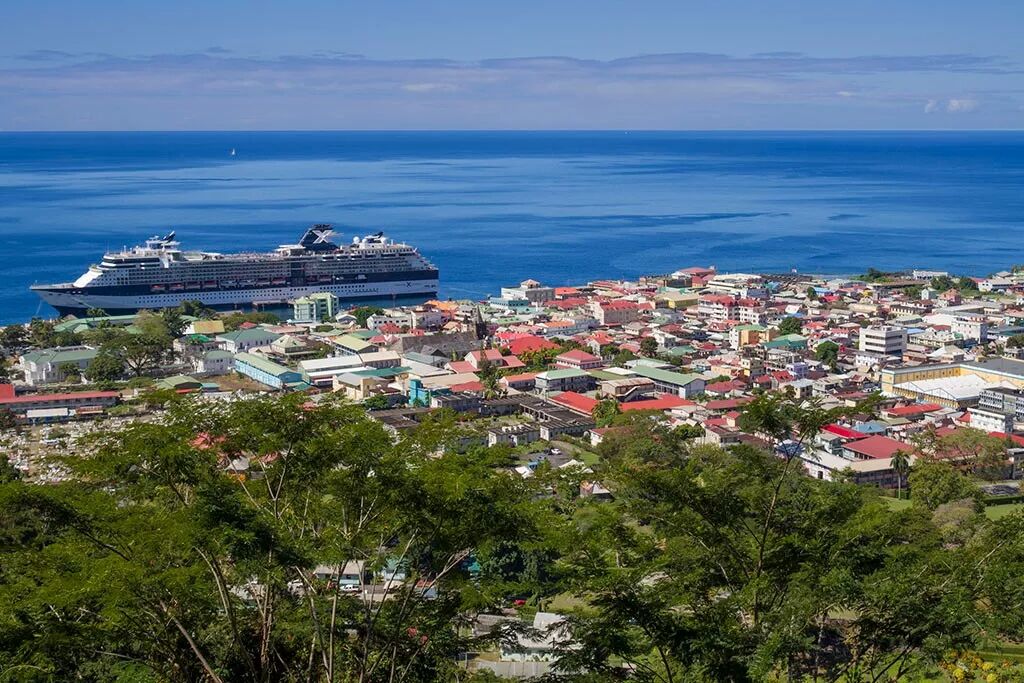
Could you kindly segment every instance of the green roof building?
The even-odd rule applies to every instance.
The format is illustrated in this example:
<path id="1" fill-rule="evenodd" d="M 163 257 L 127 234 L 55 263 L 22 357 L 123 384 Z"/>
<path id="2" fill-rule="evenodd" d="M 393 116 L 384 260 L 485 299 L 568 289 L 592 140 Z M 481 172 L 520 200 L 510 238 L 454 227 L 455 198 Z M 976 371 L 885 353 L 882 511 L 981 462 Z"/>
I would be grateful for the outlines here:
<path id="1" fill-rule="evenodd" d="M 706 383 L 700 375 L 692 373 L 685 374 L 662 369 L 637 365 L 632 368 L 633 373 L 639 376 L 647 378 L 653 381 L 656 389 L 661 392 L 673 394 L 681 398 L 690 398 L 699 394 L 703 393 Z"/>
<path id="2" fill-rule="evenodd" d="M 339 310 L 337 296 L 328 292 L 320 292 L 296 299 L 293 303 L 293 319 L 297 322 L 318 322 L 334 319 Z"/>

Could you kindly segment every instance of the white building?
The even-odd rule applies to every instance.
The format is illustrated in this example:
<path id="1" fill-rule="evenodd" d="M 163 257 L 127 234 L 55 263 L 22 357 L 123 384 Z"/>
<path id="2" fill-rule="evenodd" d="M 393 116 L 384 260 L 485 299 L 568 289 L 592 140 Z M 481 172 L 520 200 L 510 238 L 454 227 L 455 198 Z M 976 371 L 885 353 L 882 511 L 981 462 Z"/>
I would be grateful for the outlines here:
<path id="1" fill-rule="evenodd" d="M 907 334 L 906 329 L 887 326 L 877 326 L 860 329 L 859 350 L 861 351 L 889 356 L 901 357 L 906 350 L 907 342 Z"/>
<path id="2" fill-rule="evenodd" d="M 959 335 L 963 339 L 967 339 L 980 343 L 984 343 L 988 341 L 989 324 L 987 318 L 983 315 L 975 314 L 957 315 L 953 320 L 951 324 L 951 330 L 955 335 Z"/>
<path id="3" fill-rule="evenodd" d="M 400 327 L 405 326 L 412 327 L 412 318 L 409 313 L 400 309 L 387 309 L 381 313 L 371 315 L 367 320 L 367 329 L 377 330 L 386 325 L 394 325 Z"/>

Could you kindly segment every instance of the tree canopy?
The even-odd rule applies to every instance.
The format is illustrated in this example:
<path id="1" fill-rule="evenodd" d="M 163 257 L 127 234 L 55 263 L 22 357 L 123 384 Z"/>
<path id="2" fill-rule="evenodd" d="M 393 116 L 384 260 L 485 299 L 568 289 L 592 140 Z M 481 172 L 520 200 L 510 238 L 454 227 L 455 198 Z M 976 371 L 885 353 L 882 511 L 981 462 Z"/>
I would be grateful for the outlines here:
<path id="1" fill-rule="evenodd" d="M 778 330 L 781 335 L 798 334 L 802 331 L 803 324 L 800 318 L 790 316 L 785 318 L 779 323 Z"/>
<path id="2" fill-rule="evenodd" d="M 794 680 L 851 681 L 917 680 L 988 641 L 1024 638 L 1024 515 L 1012 514 L 991 523 L 977 513 L 964 473 L 943 462 L 918 459 L 909 474 L 916 504 L 895 512 L 871 487 L 805 477 L 794 454 L 842 411 L 766 393 L 747 406 L 741 422 L 773 449 L 742 445 L 727 449 L 698 444 L 699 430 L 674 428 L 660 415 L 634 411 L 615 416 L 590 470 L 553 468 L 542 462 L 526 480 L 510 470 L 510 447 L 462 447 L 454 419 L 443 411 L 426 416 L 417 429 L 393 436 L 356 405 L 330 400 L 311 407 L 302 395 L 217 402 L 172 395 L 159 419 L 97 434 L 87 457 L 63 460 L 74 476 L 61 484 L 39 485 L 21 479 L 0 464 L 0 677 L 20 681 L 411 681 L 474 680 L 461 664 L 469 653 L 528 632 L 514 620 L 492 631 L 472 628 L 481 613 L 500 614 L 517 600 L 539 609 L 559 599 L 570 638 L 556 645 L 552 679 L 577 683 Z M 578 495 L 584 480 L 600 479 L 614 495 L 611 501 Z"/>

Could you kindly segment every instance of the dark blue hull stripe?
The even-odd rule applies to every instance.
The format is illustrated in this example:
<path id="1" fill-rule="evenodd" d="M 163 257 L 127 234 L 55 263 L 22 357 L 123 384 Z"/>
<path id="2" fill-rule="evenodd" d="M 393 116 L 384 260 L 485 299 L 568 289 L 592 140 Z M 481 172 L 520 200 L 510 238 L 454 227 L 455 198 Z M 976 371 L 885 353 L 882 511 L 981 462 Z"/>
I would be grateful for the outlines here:
<path id="1" fill-rule="evenodd" d="M 301 280 L 288 280 L 284 283 L 267 285 L 262 287 L 253 285 L 247 286 L 194 288 L 172 289 L 167 284 L 163 290 L 154 291 L 151 284 L 108 286 L 93 286 L 81 288 L 71 287 L 33 287 L 33 291 L 48 291 L 79 296 L 138 296 L 158 294 L 167 294 L 215 292 L 248 291 L 274 290 L 283 287 L 305 287 L 351 285 L 385 282 L 438 280 L 438 270 L 416 270 L 414 271 L 395 271 L 384 273 L 366 273 L 364 278 L 349 277 L 331 282 L 317 282 Z"/>

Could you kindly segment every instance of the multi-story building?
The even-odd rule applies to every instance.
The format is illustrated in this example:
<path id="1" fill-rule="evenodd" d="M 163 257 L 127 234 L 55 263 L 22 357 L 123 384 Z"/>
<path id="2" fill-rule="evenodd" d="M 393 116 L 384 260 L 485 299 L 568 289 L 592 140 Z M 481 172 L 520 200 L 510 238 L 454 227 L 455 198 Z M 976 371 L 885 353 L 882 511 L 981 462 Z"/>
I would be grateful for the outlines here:
<path id="1" fill-rule="evenodd" d="M 367 328 L 377 330 L 387 325 L 393 325 L 399 327 L 411 327 L 412 320 L 409 313 L 400 309 L 387 309 L 380 313 L 369 316 L 367 320 Z"/>
<path id="2" fill-rule="evenodd" d="M 976 314 L 966 314 L 956 316 L 952 321 L 950 329 L 955 335 L 959 335 L 963 339 L 978 343 L 987 343 L 989 336 L 989 324 L 987 319 L 984 315 Z"/>
<path id="3" fill-rule="evenodd" d="M 720 322 L 730 320 L 738 320 L 739 314 L 737 308 L 737 299 L 731 295 L 725 294 L 703 294 L 698 301 L 698 316 L 702 319 L 712 322 Z"/>
<path id="4" fill-rule="evenodd" d="M 988 432 L 1013 433 L 1015 422 L 1024 421 L 1024 391 L 1005 387 L 992 387 L 983 390 L 979 396 L 978 404 L 969 410 L 971 417 L 970 423 L 972 427 Z"/>
<path id="5" fill-rule="evenodd" d="M 38 350 L 27 352 L 19 358 L 19 368 L 23 373 L 25 382 L 31 386 L 61 382 L 65 380 L 70 370 L 74 369 L 81 373 L 86 369 L 92 360 L 98 353 L 96 349 L 85 346 L 70 346 Z"/>
<path id="6" fill-rule="evenodd" d="M 546 287 L 534 280 L 525 280 L 517 287 L 501 287 L 501 298 L 506 300 L 523 299 L 528 300 L 531 305 L 539 305 L 545 302 L 555 299 L 555 289 L 551 287 Z"/>
<path id="7" fill-rule="evenodd" d="M 262 328 L 257 327 L 248 329 L 241 329 L 219 335 L 216 338 L 223 348 L 232 353 L 246 352 L 259 347 L 268 346 L 281 335 Z"/>
<path id="8" fill-rule="evenodd" d="M 902 357 L 907 345 L 907 331 L 903 328 L 884 326 L 876 326 L 860 329 L 859 350 L 871 353 L 875 353 L 887 356 Z"/>
<path id="9" fill-rule="evenodd" d="M 767 291 L 764 287 L 762 278 L 757 275 L 738 273 L 731 274 L 715 274 L 707 284 L 708 291 L 717 294 L 723 294 L 741 298 L 758 298 L 762 299 L 767 297 Z"/>
<path id="10" fill-rule="evenodd" d="M 535 387 L 540 392 L 563 391 L 587 391 L 596 385 L 596 379 L 585 371 L 574 369 L 560 369 L 556 370 L 549 370 L 538 374 L 535 378 Z"/>
<path id="11" fill-rule="evenodd" d="M 622 325 L 639 319 L 644 310 L 649 310 L 648 308 L 632 301 L 615 300 L 604 302 L 593 302 L 591 309 L 594 316 L 600 325 L 604 326 L 613 325 Z"/>
<path id="12" fill-rule="evenodd" d="M 293 320 L 304 322 L 318 322 L 328 320 L 332 320 L 339 311 L 337 295 L 327 292 L 320 292 L 301 297 L 293 301 Z"/>
<path id="13" fill-rule="evenodd" d="M 554 359 L 554 364 L 556 368 L 569 368 L 581 370 L 594 369 L 603 367 L 604 363 L 601 358 L 594 355 L 578 349 L 573 349 L 561 354 Z"/>

